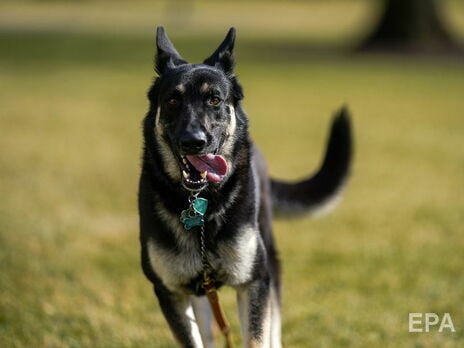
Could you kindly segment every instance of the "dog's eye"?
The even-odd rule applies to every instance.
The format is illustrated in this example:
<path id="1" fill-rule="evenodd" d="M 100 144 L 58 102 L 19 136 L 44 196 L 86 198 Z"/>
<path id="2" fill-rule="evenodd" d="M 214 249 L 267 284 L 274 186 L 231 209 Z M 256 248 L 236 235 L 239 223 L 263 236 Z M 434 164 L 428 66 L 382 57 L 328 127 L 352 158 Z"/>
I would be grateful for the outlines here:
<path id="1" fill-rule="evenodd" d="M 208 104 L 214 106 L 215 106 L 219 105 L 222 100 L 220 98 L 216 97 L 211 97 L 210 99 L 209 97 Z"/>
<path id="2" fill-rule="evenodd" d="M 171 98 L 168 100 L 168 104 L 173 106 L 178 104 L 178 100 L 175 98 Z"/>

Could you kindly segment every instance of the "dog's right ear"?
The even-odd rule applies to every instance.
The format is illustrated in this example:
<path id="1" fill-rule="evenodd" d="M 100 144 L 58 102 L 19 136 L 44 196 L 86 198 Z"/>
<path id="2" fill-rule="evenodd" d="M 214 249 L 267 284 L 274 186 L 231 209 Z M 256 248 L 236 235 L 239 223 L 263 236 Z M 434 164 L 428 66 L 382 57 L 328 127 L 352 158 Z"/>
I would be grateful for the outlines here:
<path id="1" fill-rule="evenodd" d="M 236 33 L 236 29 L 233 27 L 231 27 L 228 32 L 225 38 L 221 44 L 211 56 L 204 60 L 204 64 L 217 67 L 221 69 L 228 75 L 233 75 L 233 70 L 235 61 L 234 54 L 234 45 Z"/>
<path id="2" fill-rule="evenodd" d="M 157 27 L 156 38 L 157 51 L 155 63 L 155 69 L 158 74 L 161 75 L 167 71 L 176 67 L 183 64 L 188 64 L 179 54 L 168 37 L 163 27 Z"/>

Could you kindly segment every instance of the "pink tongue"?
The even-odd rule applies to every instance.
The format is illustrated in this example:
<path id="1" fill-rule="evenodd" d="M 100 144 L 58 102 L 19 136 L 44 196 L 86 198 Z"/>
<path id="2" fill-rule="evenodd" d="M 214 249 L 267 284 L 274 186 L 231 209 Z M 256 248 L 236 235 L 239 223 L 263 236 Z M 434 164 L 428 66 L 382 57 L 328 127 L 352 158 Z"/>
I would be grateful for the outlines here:
<path id="1" fill-rule="evenodd" d="M 189 155 L 186 156 L 191 165 L 198 171 L 201 172 L 207 171 L 207 177 L 208 181 L 213 182 L 219 182 L 223 179 L 227 172 L 228 168 L 227 162 L 222 156 L 210 154 L 197 156 Z"/>

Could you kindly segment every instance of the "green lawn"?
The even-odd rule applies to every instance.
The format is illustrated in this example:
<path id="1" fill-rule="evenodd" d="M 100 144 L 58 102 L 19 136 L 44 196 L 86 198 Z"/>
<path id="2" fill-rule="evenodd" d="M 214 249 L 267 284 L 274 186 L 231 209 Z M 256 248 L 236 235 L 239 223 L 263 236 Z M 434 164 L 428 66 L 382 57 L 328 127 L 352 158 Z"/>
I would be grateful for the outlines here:
<path id="1" fill-rule="evenodd" d="M 276 220 L 275 229 L 284 265 L 283 332 L 285 347 L 464 347 L 464 137 L 464 63 L 456 59 L 344 54 L 336 49 L 350 46 L 369 22 L 367 1 L 297 2 L 287 6 L 274 1 L 263 11 L 259 2 L 241 2 L 234 7 L 226 2 L 200 2 L 186 26 L 180 27 L 167 14 L 167 5 L 116 2 L 109 10 L 105 1 L 74 3 L 2 3 L 0 11 L 0 347 L 175 347 L 171 335 L 139 266 L 138 223 L 136 199 L 141 143 L 141 121 L 147 109 L 146 91 L 154 75 L 152 67 L 154 25 L 163 21 L 184 55 L 197 61 L 211 52 L 234 21 L 238 28 L 237 70 L 246 93 L 244 104 L 250 117 L 252 136 L 262 149 L 274 176 L 295 179 L 314 171 L 320 161 L 332 112 L 346 102 L 353 113 L 356 152 L 353 173 L 341 205 L 331 214 L 318 219 Z M 457 332 L 408 333 L 408 312 L 450 313 Z M 452 25 L 458 37 L 464 37 L 464 6 L 456 1 L 447 2 Z M 220 291 L 237 337 L 238 330 L 233 291 Z M 313 51 L 309 48 L 327 42 L 332 49 Z"/>

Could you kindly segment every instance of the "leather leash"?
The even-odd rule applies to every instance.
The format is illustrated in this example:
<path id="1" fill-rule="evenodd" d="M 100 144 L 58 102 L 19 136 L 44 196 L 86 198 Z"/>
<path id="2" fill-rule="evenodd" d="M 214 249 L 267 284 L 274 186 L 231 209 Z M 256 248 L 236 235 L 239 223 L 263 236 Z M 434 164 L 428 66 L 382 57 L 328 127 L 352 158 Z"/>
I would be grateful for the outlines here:
<path id="1" fill-rule="evenodd" d="M 219 299 L 218 293 L 214 284 L 214 280 L 205 273 L 204 274 L 203 287 L 205 291 L 206 295 L 211 307 L 215 320 L 219 327 L 221 332 L 225 339 L 225 343 L 226 348 L 234 348 L 232 336 L 229 323 L 227 320 Z"/>

